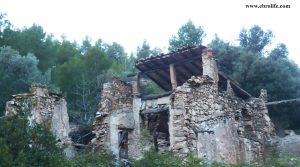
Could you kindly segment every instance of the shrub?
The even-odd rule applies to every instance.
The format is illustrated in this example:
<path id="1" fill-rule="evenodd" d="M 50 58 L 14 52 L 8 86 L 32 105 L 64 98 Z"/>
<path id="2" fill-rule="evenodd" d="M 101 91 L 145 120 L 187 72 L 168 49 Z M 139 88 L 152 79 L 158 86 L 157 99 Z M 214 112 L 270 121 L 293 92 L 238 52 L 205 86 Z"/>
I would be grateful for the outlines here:
<path id="1" fill-rule="evenodd" d="M 91 152 L 90 150 L 84 150 L 78 155 L 74 158 L 69 161 L 70 164 L 69 165 L 73 167 L 109 167 L 118 166 L 118 162 L 116 161 L 114 157 L 102 151 Z"/>
<path id="2" fill-rule="evenodd" d="M 57 167 L 64 166 L 66 159 L 61 147 L 57 146 L 55 137 L 50 130 L 50 129 L 45 126 L 40 124 L 37 124 L 31 128 L 28 124 L 28 119 L 20 114 L 10 117 L 1 117 L 0 122 L 0 166 L 39 166 L 50 167 L 55 166 Z"/>

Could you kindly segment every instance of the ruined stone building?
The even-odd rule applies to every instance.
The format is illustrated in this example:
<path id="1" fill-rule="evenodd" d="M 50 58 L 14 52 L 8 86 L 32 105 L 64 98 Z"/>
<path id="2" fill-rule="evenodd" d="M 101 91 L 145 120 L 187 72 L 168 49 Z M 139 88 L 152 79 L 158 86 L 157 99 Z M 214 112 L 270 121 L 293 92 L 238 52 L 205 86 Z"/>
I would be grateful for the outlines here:
<path id="1" fill-rule="evenodd" d="M 32 84 L 30 89 L 30 93 L 26 93 L 14 95 L 12 95 L 12 99 L 6 103 L 5 115 L 9 116 L 10 115 L 14 115 L 21 111 L 19 110 L 24 110 L 28 116 L 30 126 L 36 123 L 40 124 L 42 123 L 50 127 L 51 130 L 56 137 L 57 142 L 62 145 L 66 147 L 64 151 L 68 157 L 73 157 L 75 153 L 75 150 L 72 144 L 71 138 L 69 136 L 70 128 L 69 123 L 69 119 L 67 111 L 67 104 L 65 98 L 60 94 L 48 92 L 47 86 L 42 84 Z"/>
<path id="2" fill-rule="evenodd" d="M 213 56 L 212 50 L 203 46 L 197 47 L 188 47 L 169 53 L 143 59 L 136 62 L 136 68 L 140 71 L 135 76 L 136 81 L 128 83 L 113 76 L 112 82 L 103 85 L 102 97 L 100 101 L 93 132 L 95 136 L 90 143 L 93 149 L 103 149 L 123 159 L 140 159 L 146 151 L 153 149 L 160 152 L 171 151 L 184 158 L 189 154 L 212 161 L 231 163 L 241 163 L 251 161 L 260 161 L 272 154 L 291 153 L 300 156 L 300 136 L 288 131 L 289 135 L 283 138 L 276 136 L 273 125 L 269 117 L 266 105 L 267 95 L 266 90 L 262 90 L 259 98 L 253 97 L 219 71 Z M 49 125 L 58 142 L 66 147 L 65 152 L 70 158 L 75 155 L 74 144 L 69 136 L 70 128 L 66 102 L 65 98 L 60 94 L 48 92 L 47 85 L 33 84 L 29 93 L 13 95 L 11 100 L 6 103 L 6 115 L 18 114 L 21 109 L 26 110 L 30 124 L 43 123 Z M 141 76 L 146 76 L 166 91 L 160 94 L 142 94 L 140 90 Z"/>
<path id="3" fill-rule="evenodd" d="M 97 112 L 94 132 L 96 136 L 91 142 L 94 148 L 105 149 L 120 158 L 129 158 L 136 159 L 142 157 L 143 153 L 151 148 L 160 151 L 169 150 L 181 156 L 192 153 L 199 157 L 214 161 L 233 163 L 240 163 L 253 160 L 263 160 L 266 149 L 266 143 L 275 135 L 273 125 L 269 117 L 265 102 L 266 93 L 263 89 L 259 98 L 253 97 L 219 71 L 213 56 L 212 50 L 203 46 L 189 47 L 173 52 L 143 59 L 136 62 L 136 67 L 140 72 L 136 74 L 136 82 L 127 83 L 114 77 L 111 83 L 104 84 L 99 112 Z M 162 94 L 144 95 L 140 93 L 140 81 L 141 75 L 145 75 L 166 91 Z"/>

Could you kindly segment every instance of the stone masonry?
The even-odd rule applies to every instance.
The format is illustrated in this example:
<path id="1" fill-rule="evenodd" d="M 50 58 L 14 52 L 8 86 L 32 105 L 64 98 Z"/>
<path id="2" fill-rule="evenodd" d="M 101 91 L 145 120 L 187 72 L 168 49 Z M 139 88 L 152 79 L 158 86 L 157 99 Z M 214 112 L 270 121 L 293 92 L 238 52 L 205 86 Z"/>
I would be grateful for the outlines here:
<path id="1" fill-rule="evenodd" d="M 265 143 L 271 139 L 271 137 L 275 135 L 273 126 L 268 115 L 268 111 L 262 99 L 256 98 L 251 98 L 246 101 L 230 94 L 226 92 L 218 92 L 218 88 L 211 77 L 205 76 L 193 77 L 180 87 L 176 89 L 172 96 L 170 115 L 170 140 L 171 144 L 170 148 L 173 152 L 178 153 L 183 156 L 191 152 L 197 153 L 198 157 L 202 157 L 214 161 L 233 163 L 239 163 L 254 160 L 262 160 L 264 151 Z"/>
<path id="2" fill-rule="evenodd" d="M 139 115 L 137 106 L 139 106 L 140 100 L 133 98 L 132 89 L 131 85 L 113 77 L 112 83 L 108 83 L 103 86 L 102 96 L 100 104 L 100 108 L 96 115 L 96 121 L 94 127 L 95 138 L 91 142 L 94 148 L 99 148 L 108 150 L 111 153 L 121 158 L 127 158 L 128 153 L 130 151 L 129 158 L 137 158 L 141 156 L 139 149 L 137 149 L 139 136 Z M 122 137 L 125 140 L 121 140 Z"/>
<path id="3" fill-rule="evenodd" d="M 179 156 L 186 157 L 189 153 L 210 161 L 230 163 L 242 163 L 252 161 L 262 161 L 271 154 L 289 152 L 299 155 L 299 137 L 291 132 L 283 139 L 277 137 L 265 103 L 267 102 L 267 91 L 262 89 L 259 98 L 255 98 L 248 94 L 228 79 L 219 73 L 211 49 L 206 48 L 201 51 L 202 73 L 198 76 L 186 77 L 179 87 L 172 87 L 172 91 L 157 95 L 143 96 L 140 92 L 139 81 L 127 83 L 113 76 L 112 82 L 104 84 L 101 99 L 99 103 L 99 110 L 96 114 L 93 132 L 96 136 L 89 142 L 93 149 L 103 149 L 121 159 L 141 159 L 145 151 L 152 149 L 160 152 L 171 151 Z M 60 144 L 68 146 L 65 150 L 68 157 L 74 156 L 74 148 L 69 137 L 70 128 L 65 99 L 62 95 L 48 92 L 47 85 L 33 84 L 29 93 L 14 95 L 12 100 L 6 103 L 6 115 L 16 115 L 21 108 L 29 111 L 28 118 L 31 127 L 34 123 L 44 123 L 49 126 Z M 176 66 L 172 63 L 169 68 L 171 80 L 176 84 Z M 139 72 L 136 78 L 140 78 Z"/>
<path id="4" fill-rule="evenodd" d="M 93 148 L 103 148 L 118 156 L 120 149 L 119 141 L 120 137 L 119 132 L 123 129 L 128 130 L 127 153 L 129 158 L 137 159 L 141 157 L 143 151 L 150 149 L 149 146 L 158 147 L 158 151 L 170 150 L 181 156 L 185 156 L 190 153 L 194 153 L 199 157 L 204 158 L 208 160 L 232 163 L 240 163 L 255 160 L 264 160 L 265 144 L 275 135 L 272 123 L 268 115 L 268 111 L 263 100 L 259 98 L 251 98 L 246 100 L 236 97 L 229 85 L 227 91 L 223 92 L 218 92 L 218 86 L 211 77 L 205 75 L 203 76 L 193 77 L 181 86 L 177 87 L 171 95 L 164 97 L 148 100 L 141 100 L 141 98 L 133 96 L 131 92 L 132 88 L 129 84 L 114 78 L 112 82 L 104 85 L 100 109 L 97 115 L 94 132 L 96 136 L 92 141 Z M 161 113 L 149 112 L 167 106 L 168 110 L 167 118 Z M 149 130 L 148 140 L 144 140 L 143 131 Z M 142 147 L 144 141 L 147 145 Z M 165 131 L 163 126 L 167 126 Z"/>
<path id="5" fill-rule="evenodd" d="M 275 135 L 274 127 L 269 117 L 267 108 L 265 104 L 267 96 L 266 91 L 262 90 L 260 98 L 242 98 L 236 94 L 237 88 L 233 89 L 230 80 L 222 80 L 222 89 L 219 88 L 219 74 L 211 49 L 204 49 L 201 55 L 202 59 L 203 75 L 199 76 L 193 76 L 180 86 L 176 87 L 170 94 L 166 93 L 162 96 L 142 97 L 136 91 L 135 84 L 126 83 L 114 77 L 111 83 L 104 84 L 100 108 L 97 114 L 94 130 L 96 136 L 91 143 L 94 149 L 103 148 L 121 158 L 126 158 L 137 159 L 142 157 L 144 151 L 154 148 L 157 151 L 164 151 L 168 150 L 184 157 L 191 153 L 207 160 L 231 163 L 241 163 L 251 161 L 261 161 L 265 158 L 266 146 Z"/>
<path id="6" fill-rule="evenodd" d="M 61 145 L 67 146 L 65 150 L 64 150 L 67 156 L 70 157 L 74 156 L 75 152 L 73 146 L 71 146 L 72 142 L 68 135 L 70 131 L 69 123 L 69 119 L 67 111 L 67 104 L 65 99 L 62 95 L 53 93 L 49 93 L 46 85 L 38 84 L 32 84 L 31 86 L 30 93 L 28 93 L 13 95 L 13 99 L 7 102 L 6 105 L 5 115 L 9 116 L 10 115 L 18 114 L 18 110 L 23 109 L 27 112 L 27 110 L 29 111 L 28 116 L 30 127 L 35 123 L 49 125 L 57 140 Z"/>

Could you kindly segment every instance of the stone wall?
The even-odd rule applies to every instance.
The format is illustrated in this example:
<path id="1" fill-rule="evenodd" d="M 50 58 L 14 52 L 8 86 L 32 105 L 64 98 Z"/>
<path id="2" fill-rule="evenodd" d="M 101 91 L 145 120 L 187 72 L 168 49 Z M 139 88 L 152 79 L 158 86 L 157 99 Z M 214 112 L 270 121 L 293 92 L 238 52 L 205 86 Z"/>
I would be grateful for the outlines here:
<path id="1" fill-rule="evenodd" d="M 98 149 L 98 148 L 107 150 L 118 157 L 120 156 L 120 152 L 121 148 L 120 143 L 122 139 L 122 133 L 126 131 L 127 137 L 126 141 L 123 145 L 125 148 L 124 152 L 130 152 L 129 158 L 137 158 L 141 156 L 137 147 L 138 137 L 140 136 L 139 129 L 139 114 L 140 98 L 133 98 L 132 85 L 128 83 L 122 81 L 115 77 L 113 77 L 112 82 L 104 84 L 102 94 L 101 100 L 99 106 L 99 110 L 96 115 L 96 119 L 93 132 L 95 134 L 95 138 L 90 142 L 94 149 Z"/>
<path id="2" fill-rule="evenodd" d="M 31 126 L 35 123 L 42 123 L 50 126 L 51 130 L 56 137 L 58 142 L 63 145 L 65 145 L 68 147 L 64 150 L 69 157 L 73 157 L 75 152 L 73 147 L 71 146 L 72 142 L 68 135 L 70 131 L 69 123 L 69 119 L 67 111 L 67 104 L 65 99 L 62 95 L 53 93 L 49 93 L 46 85 L 38 84 L 33 84 L 30 89 L 30 93 L 21 94 L 13 95 L 13 99 L 6 103 L 6 107 L 5 114 L 10 115 L 18 114 L 18 110 L 22 109 L 26 112 L 29 111 L 28 116 L 29 122 Z"/>
<path id="3" fill-rule="evenodd" d="M 172 96 L 169 127 L 171 150 L 179 155 L 184 156 L 191 152 L 197 153 L 198 157 L 205 158 L 212 161 L 216 161 L 232 163 L 237 163 L 254 160 L 261 160 L 263 155 L 265 144 L 274 134 L 274 129 L 270 120 L 267 109 L 262 99 L 254 98 L 245 101 L 232 95 L 232 91 L 224 92 L 219 92 L 217 85 L 211 77 L 205 75 L 198 77 L 193 77 L 184 84 L 176 89 Z"/>
<path id="4" fill-rule="evenodd" d="M 133 95 L 131 85 L 116 78 L 110 83 L 104 85 L 100 107 L 95 124 L 94 132 L 96 136 L 92 141 L 94 148 L 103 148 L 110 151 L 118 157 L 122 151 L 120 144 L 120 132 L 125 129 L 128 133 L 128 135 L 126 151 L 130 158 L 135 159 L 141 158 L 143 152 L 153 147 L 160 151 L 170 150 L 179 155 L 184 157 L 191 153 L 195 153 L 198 157 L 213 161 L 232 163 L 241 163 L 254 160 L 262 160 L 264 157 L 266 143 L 275 135 L 273 126 L 268 115 L 268 111 L 264 102 L 265 98 L 252 98 L 245 100 L 237 97 L 229 83 L 227 86 L 227 90 L 222 92 L 218 91 L 218 84 L 214 79 L 204 74 L 203 76 L 193 77 L 181 86 L 177 87 L 171 95 L 148 100 L 143 100 Z"/>
<path id="5" fill-rule="evenodd" d="M 268 115 L 268 111 L 264 102 L 266 99 L 265 90 L 261 98 L 252 98 L 245 100 L 237 97 L 229 84 L 227 84 L 227 90 L 223 92 L 218 91 L 218 83 L 213 78 L 204 74 L 203 76 L 193 77 L 184 84 L 176 88 L 173 93 L 169 96 L 148 100 L 143 100 L 133 95 L 132 86 L 116 78 L 110 83 L 104 85 L 100 107 L 95 124 L 94 132 L 96 135 L 92 142 L 94 148 L 104 148 L 119 156 L 121 149 L 119 143 L 120 135 L 117 135 L 125 128 L 128 133 L 127 154 L 129 154 L 129 158 L 137 159 L 141 157 L 143 152 L 151 147 L 156 147 L 158 151 L 170 150 L 181 156 L 186 156 L 190 153 L 194 153 L 199 157 L 212 161 L 217 161 L 231 163 L 241 163 L 254 160 L 263 160 L 264 156 L 266 144 L 275 135 L 273 126 Z M 156 113 L 159 108 L 170 108 L 165 115 L 164 112 Z M 143 136 L 144 130 L 148 130 L 148 136 Z M 144 143 L 145 146 L 140 146 Z"/>

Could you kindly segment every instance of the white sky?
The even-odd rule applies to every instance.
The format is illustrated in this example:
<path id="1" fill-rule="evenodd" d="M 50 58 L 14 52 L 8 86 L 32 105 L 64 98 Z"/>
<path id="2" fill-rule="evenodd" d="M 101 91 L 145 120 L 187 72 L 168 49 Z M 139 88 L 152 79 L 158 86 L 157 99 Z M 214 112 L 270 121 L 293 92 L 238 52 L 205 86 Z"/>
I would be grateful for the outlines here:
<path id="1" fill-rule="evenodd" d="M 64 33 L 68 40 L 75 40 L 80 43 L 85 36 L 91 37 L 94 41 L 100 38 L 105 42 L 111 43 L 115 41 L 122 45 L 128 53 L 136 51 L 136 47 L 142 44 L 144 38 L 150 43 L 151 47 L 167 48 L 169 38 L 176 33 L 180 26 L 191 19 L 195 25 L 202 26 L 207 35 L 203 44 L 209 43 L 216 33 L 221 39 L 235 44 L 242 27 L 249 28 L 255 24 L 259 25 L 264 29 L 271 29 L 275 35 L 274 47 L 279 42 L 285 43 L 289 50 L 290 58 L 300 65 L 300 46 L 298 42 L 300 38 L 300 1 L 294 0 L 188 0 L 0 0 L 0 12 L 7 12 L 7 17 L 17 28 L 29 27 L 34 23 L 42 26 L 47 33 L 53 33 L 58 40 Z M 263 4 L 275 3 L 292 5 L 290 9 L 246 9 L 245 4 Z"/>

